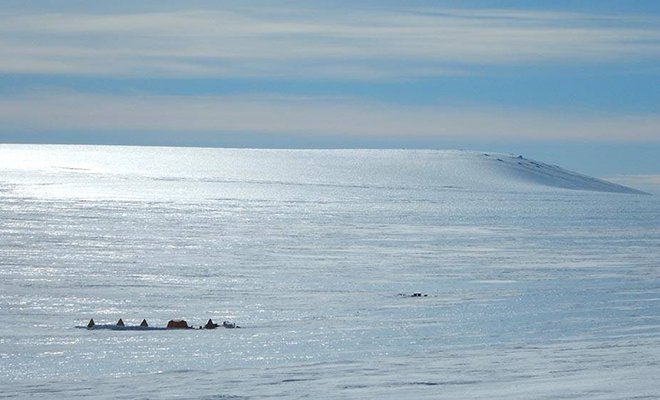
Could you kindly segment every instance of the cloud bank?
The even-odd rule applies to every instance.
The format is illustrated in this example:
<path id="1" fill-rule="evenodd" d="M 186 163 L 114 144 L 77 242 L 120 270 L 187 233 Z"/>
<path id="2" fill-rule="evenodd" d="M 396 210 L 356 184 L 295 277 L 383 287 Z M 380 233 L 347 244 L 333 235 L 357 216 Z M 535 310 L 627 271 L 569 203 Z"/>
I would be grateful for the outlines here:
<path id="1" fill-rule="evenodd" d="M 567 63 L 612 63 L 657 59 L 660 54 L 660 23 L 650 17 L 605 17 L 585 14 L 535 11 L 414 9 L 383 10 L 298 8 L 265 12 L 273 7 L 234 7 L 233 8 L 154 12 L 129 12 L 109 14 L 71 13 L 6 12 L 0 16 L 0 74 L 80 74 L 97 76 L 174 77 L 243 77 L 382 80 L 475 73 L 479 66 Z"/>
<path id="2" fill-rule="evenodd" d="M 306 2 L 291 9 L 266 3 L 204 3 L 204 8 L 180 10 L 176 3 L 164 2 L 141 7 L 139 3 L 118 3 L 111 12 L 102 5 L 47 11 L 48 3 L 39 3 L 38 9 L 21 3 L 16 10 L 0 12 L 0 77 L 11 87 L 0 91 L 0 140 L 13 140 L 22 133 L 75 131 L 108 137 L 114 132 L 162 132 L 212 135 L 247 132 L 269 135 L 310 135 L 364 138 L 446 138 L 616 142 L 660 142 L 660 116 L 649 111 L 658 108 L 646 103 L 646 113 L 622 112 L 613 107 L 600 111 L 591 109 L 564 93 L 565 106 L 540 108 L 487 105 L 482 98 L 509 87 L 481 85 L 486 94 L 467 85 L 443 90 L 441 76 L 484 74 L 496 80 L 498 72 L 516 77 L 516 67 L 530 67 L 540 76 L 558 78 L 554 69 L 575 68 L 566 74 L 573 79 L 583 71 L 598 73 L 594 65 L 617 65 L 625 75 L 631 66 L 654 69 L 660 60 L 660 24 L 657 16 L 623 15 L 607 16 L 570 12 L 421 8 L 402 2 L 391 5 L 346 8 Z M 217 85 L 205 93 L 231 92 L 231 83 L 243 78 L 250 84 L 240 87 L 251 93 L 270 90 L 260 86 L 263 81 L 292 83 L 291 88 L 280 87 L 278 95 L 185 96 L 180 93 L 200 93 L 199 88 L 185 91 L 186 77 Z M 408 97 L 379 102 L 379 85 L 418 79 L 416 89 L 406 93 L 406 83 L 397 88 Z M 106 93 L 131 93 L 133 82 L 152 81 L 167 82 L 162 95 L 138 94 L 119 96 Z M 509 93 L 515 104 L 527 104 L 527 96 L 542 98 L 554 92 L 554 87 L 539 78 L 539 92 Z M 337 80 L 356 93 L 355 97 L 321 97 L 317 93 L 338 93 Z M 598 87 L 582 98 L 616 96 L 616 91 Z M 463 104 L 435 103 L 437 98 L 468 99 Z M 89 77 L 71 86 L 84 93 L 66 91 L 65 86 L 81 76 Z M 434 92 L 424 93 L 425 82 L 434 82 Z M 287 93 L 315 93 L 307 97 L 291 97 Z"/>
<path id="3" fill-rule="evenodd" d="M 408 106 L 351 98 L 260 96 L 116 96 L 68 93 L 38 94 L 0 98 L 0 132 L 62 131 L 67 130 L 99 132 L 117 131 L 186 132 L 257 132 L 277 134 L 310 134 L 337 135 L 348 134 L 358 137 L 440 137 L 485 139 L 504 138 L 527 140 L 603 141 L 660 142 L 660 116 L 645 114 L 606 114 L 594 112 L 576 112 L 564 109 L 540 111 L 515 108 L 479 106 L 426 105 Z"/>

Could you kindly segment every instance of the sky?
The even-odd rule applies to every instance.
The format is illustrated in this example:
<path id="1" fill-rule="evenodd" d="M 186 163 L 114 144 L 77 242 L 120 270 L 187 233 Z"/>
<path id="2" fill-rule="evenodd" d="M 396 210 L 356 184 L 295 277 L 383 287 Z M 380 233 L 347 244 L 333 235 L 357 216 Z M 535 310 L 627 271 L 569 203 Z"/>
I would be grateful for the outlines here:
<path id="1" fill-rule="evenodd" d="M 660 182 L 660 2 L 655 0 L 546 1 L 409 0 L 349 1 L 126 1 L 101 2 L 44 0 L 3 0 L 0 6 L 0 143 L 64 143 L 277 148 L 457 148 L 520 154 L 588 174 L 633 183 Z"/>

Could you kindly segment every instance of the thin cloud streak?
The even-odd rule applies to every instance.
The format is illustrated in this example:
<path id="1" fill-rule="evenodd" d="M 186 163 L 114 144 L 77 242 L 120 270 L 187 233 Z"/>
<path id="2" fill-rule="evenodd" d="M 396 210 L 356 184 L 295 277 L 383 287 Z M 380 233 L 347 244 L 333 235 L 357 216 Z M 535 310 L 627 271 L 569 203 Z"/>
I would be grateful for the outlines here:
<path id="1" fill-rule="evenodd" d="M 615 182 L 624 182 L 633 184 L 652 185 L 656 185 L 660 186 L 660 175 L 656 175 L 650 174 L 652 175 L 614 175 L 606 178 Z"/>
<path id="2" fill-rule="evenodd" d="M 344 135 L 376 138 L 409 137 L 485 139 L 550 140 L 607 142 L 660 142 L 660 116 L 647 114 L 621 114 L 575 113 L 565 110 L 543 111 L 497 107 L 471 106 L 406 106 L 347 98 L 333 98 L 262 96 L 111 96 L 62 93 L 58 95 L 40 94 L 0 99 L 0 124 L 3 132 L 65 131 L 69 130 L 99 132 L 119 131 L 148 132 L 185 132 L 190 135 L 199 132 L 258 132 L 268 134 Z"/>
<path id="3" fill-rule="evenodd" d="M 615 175 L 604 178 L 609 181 L 623 185 L 640 189 L 656 195 L 660 195 L 660 175 L 654 174 L 650 174 L 646 175 Z"/>
<path id="4" fill-rule="evenodd" d="M 505 10 L 413 10 L 343 13 L 305 9 L 266 13 L 256 9 L 235 9 L 123 14 L 4 14 L 0 26 L 0 73 L 80 74 L 132 76 L 181 76 L 326 78 L 376 80 L 471 73 L 475 67 L 532 63 L 625 62 L 660 58 L 660 30 L 658 21 L 647 21 L 637 16 L 610 18 L 575 13 L 525 12 Z"/>

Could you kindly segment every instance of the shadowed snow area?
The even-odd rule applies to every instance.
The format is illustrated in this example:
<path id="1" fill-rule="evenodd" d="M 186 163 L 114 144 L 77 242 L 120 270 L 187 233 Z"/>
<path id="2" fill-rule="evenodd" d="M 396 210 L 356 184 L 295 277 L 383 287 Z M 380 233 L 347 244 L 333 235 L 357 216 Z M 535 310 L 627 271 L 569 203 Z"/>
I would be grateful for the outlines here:
<path id="1" fill-rule="evenodd" d="M 377 150 L 236 150 L 232 149 L 0 145 L 0 398 L 217 399 L 312 398 L 388 399 L 600 399 L 657 398 L 660 354 L 660 197 L 629 195 L 637 191 L 513 155 L 457 151 Z M 197 327 L 209 320 L 236 322 L 242 329 L 186 330 L 159 329 L 178 317 Z M 92 318 L 102 328 L 123 319 L 126 329 L 79 329 Z M 144 318 L 152 329 L 135 329 Z"/>

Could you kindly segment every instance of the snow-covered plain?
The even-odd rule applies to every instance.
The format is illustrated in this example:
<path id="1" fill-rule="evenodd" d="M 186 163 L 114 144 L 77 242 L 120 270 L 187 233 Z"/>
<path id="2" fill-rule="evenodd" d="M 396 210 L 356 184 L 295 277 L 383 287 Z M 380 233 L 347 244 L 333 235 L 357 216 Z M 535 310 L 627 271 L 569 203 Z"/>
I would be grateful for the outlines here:
<path id="1" fill-rule="evenodd" d="M 356 150 L 314 151 L 0 145 L 0 398 L 198 398 L 217 399 L 282 397 L 337 398 L 454 398 L 476 399 L 585 398 L 601 399 L 660 398 L 660 200 L 652 196 L 512 155 L 451 151 L 402 151 Z M 236 321 L 243 329 L 176 331 L 92 331 L 74 328 L 93 317 L 97 323 L 139 323 L 145 317 L 152 326 L 162 326 L 177 316 L 201 326 L 208 319 Z M 401 296 L 422 291 L 427 297 Z"/>

